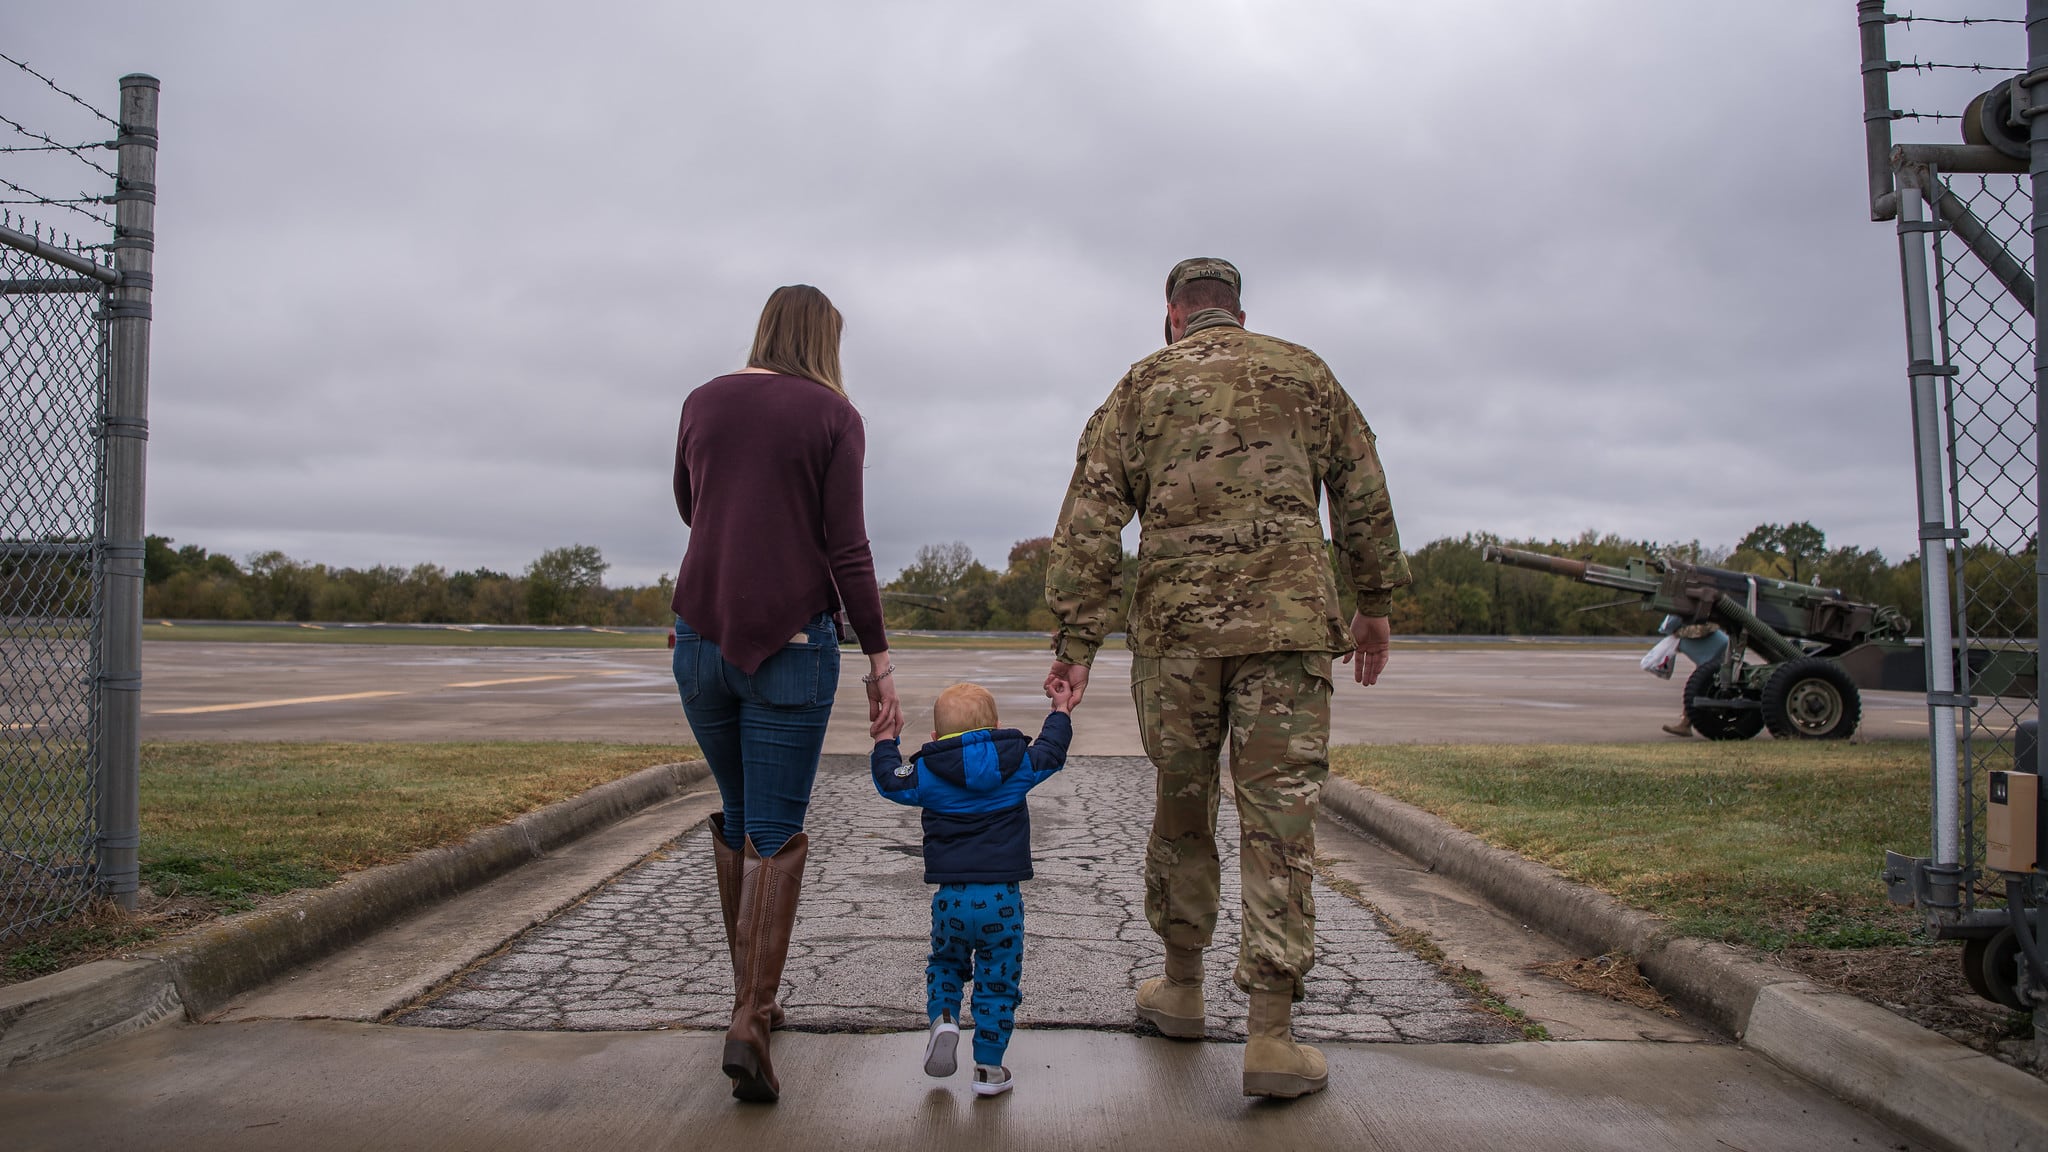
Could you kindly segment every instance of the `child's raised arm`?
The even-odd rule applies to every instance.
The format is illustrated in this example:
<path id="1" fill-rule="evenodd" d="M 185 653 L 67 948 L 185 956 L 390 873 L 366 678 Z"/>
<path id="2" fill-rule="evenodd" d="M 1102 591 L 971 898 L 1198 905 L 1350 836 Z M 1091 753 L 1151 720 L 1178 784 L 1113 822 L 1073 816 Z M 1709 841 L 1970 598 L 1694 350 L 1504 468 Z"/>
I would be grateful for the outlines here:
<path id="1" fill-rule="evenodd" d="M 878 792 L 882 797 L 907 806 L 918 806 L 920 802 L 916 785 L 918 776 L 915 764 L 907 764 L 902 760 L 899 742 L 895 739 L 886 739 L 877 742 L 871 756 L 871 773 Z"/>
<path id="2" fill-rule="evenodd" d="M 1063 767 L 1072 738 L 1072 726 L 1070 716 L 1065 710 L 1056 710 L 1049 714 L 1039 737 L 1029 746 L 1027 771 L 1031 772 L 1033 785 L 1044 781 Z"/>

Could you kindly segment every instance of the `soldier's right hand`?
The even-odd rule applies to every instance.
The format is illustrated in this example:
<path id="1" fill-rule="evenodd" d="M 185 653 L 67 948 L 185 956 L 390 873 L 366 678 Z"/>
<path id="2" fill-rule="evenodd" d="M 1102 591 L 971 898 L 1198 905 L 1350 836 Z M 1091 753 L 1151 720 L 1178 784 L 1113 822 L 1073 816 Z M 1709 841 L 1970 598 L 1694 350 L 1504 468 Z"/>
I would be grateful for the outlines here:
<path id="1" fill-rule="evenodd" d="M 1375 683 L 1388 662 L 1390 642 L 1390 626 L 1388 617 L 1355 614 L 1350 626 L 1355 649 L 1342 659 L 1354 665 L 1356 682 L 1369 687 Z"/>

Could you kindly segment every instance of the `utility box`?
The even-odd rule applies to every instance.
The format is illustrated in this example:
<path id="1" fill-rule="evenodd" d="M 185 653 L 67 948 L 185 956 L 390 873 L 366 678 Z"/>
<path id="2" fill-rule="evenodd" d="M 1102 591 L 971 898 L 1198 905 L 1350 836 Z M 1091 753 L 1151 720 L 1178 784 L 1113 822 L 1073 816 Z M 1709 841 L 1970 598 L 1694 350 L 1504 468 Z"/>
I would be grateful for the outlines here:
<path id="1" fill-rule="evenodd" d="M 2029 772 L 1994 772 L 1989 774 L 1986 865 L 1992 869 L 2007 872 L 2033 872 L 2037 867 L 2043 831 L 2043 814 L 2039 776 Z"/>

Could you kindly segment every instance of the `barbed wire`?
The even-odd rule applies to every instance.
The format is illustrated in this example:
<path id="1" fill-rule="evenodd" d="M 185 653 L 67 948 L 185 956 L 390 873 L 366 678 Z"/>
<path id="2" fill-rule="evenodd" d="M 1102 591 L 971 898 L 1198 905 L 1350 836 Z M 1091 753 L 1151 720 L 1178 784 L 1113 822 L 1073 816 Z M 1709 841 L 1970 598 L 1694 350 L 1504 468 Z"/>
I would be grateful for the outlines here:
<path id="1" fill-rule="evenodd" d="M 83 254 L 98 251 L 103 253 L 112 247 L 108 244 L 88 244 L 53 226 L 47 225 L 10 210 L 0 208 L 0 225 L 32 236 L 65 249 Z M 110 262 L 107 256 L 94 257 L 95 261 L 104 264 Z"/>
<path id="2" fill-rule="evenodd" d="M 115 173 L 84 154 L 85 148 L 106 149 L 114 147 L 113 142 L 98 142 L 76 145 L 67 145 L 47 135 L 33 130 L 5 115 L 0 113 L 0 123 L 22 135 L 40 142 L 39 147 L 0 147 L 0 152 L 53 151 L 65 152 L 111 179 L 117 178 Z"/>
<path id="3" fill-rule="evenodd" d="M 53 91 L 63 96 L 109 124 L 119 128 L 119 122 L 83 99 L 61 87 L 52 80 L 25 63 L 4 53 L 0 53 L 0 60 L 12 65 L 38 80 Z"/>
<path id="4" fill-rule="evenodd" d="M 1986 72 L 1999 72 L 2022 73 L 2028 70 L 2023 67 L 2000 66 L 1977 63 L 1963 64 L 1956 63 L 1924 62 L 1916 58 L 1909 62 L 1892 61 L 1888 64 L 1891 71 L 1906 71 L 1925 72 L 1937 70 L 1951 70 L 1981 73 Z"/>
<path id="5" fill-rule="evenodd" d="M 1984 24 L 2025 25 L 2025 20 L 2014 18 L 1967 17 L 1953 18 L 1921 17 L 1907 12 L 1906 14 L 1889 14 L 1889 22 L 1902 24 L 1923 23 L 1962 26 L 1968 26 Z"/>
<path id="6" fill-rule="evenodd" d="M 1908 119 L 1913 120 L 1959 120 L 1964 118 L 1958 114 L 1931 112 L 1922 112 L 1915 110 L 1898 110 L 1894 109 L 1891 113 L 1891 119 L 1896 120 Z"/>
<path id="7" fill-rule="evenodd" d="M 100 204 L 106 202 L 104 197 L 82 195 L 76 198 L 51 198 L 14 183 L 4 178 L 0 178 L 0 185 L 28 199 L 0 199 L 1 204 L 34 204 L 62 208 L 86 217 L 110 229 L 114 227 L 113 221 L 95 212 L 82 208 L 82 204 Z"/>

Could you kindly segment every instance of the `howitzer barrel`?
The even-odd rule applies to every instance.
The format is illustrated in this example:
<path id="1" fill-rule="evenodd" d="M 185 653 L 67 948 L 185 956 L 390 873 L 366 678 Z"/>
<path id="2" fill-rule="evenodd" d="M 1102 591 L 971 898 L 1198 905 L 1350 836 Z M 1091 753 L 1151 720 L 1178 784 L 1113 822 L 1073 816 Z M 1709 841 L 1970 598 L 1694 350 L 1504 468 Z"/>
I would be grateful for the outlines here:
<path id="1" fill-rule="evenodd" d="M 1645 595 L 1654 595 L 1660 586 L 1657 581 L 1637 577 L 1626 569 L 1495 545 L 1486 545 L 1482 554 L 1485 561 L 1552 574 L 1584 583 Z"/>

